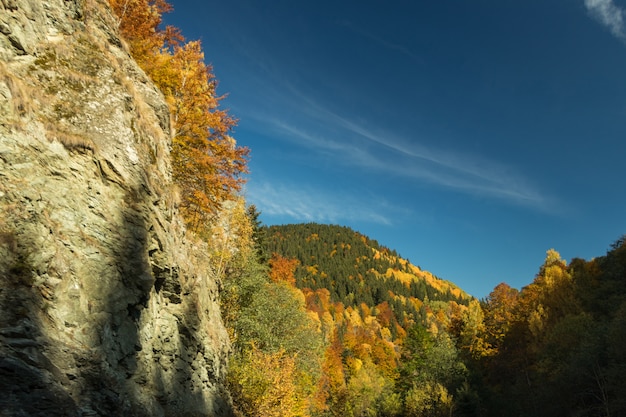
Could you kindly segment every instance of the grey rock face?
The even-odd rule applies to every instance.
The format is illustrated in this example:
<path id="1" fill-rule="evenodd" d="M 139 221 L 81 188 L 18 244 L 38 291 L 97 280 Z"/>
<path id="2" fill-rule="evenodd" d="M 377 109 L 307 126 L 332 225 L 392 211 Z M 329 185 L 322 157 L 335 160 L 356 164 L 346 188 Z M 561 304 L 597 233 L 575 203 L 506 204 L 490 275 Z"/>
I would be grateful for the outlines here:
<path id="1" fill-rule="evenodd" d="M 218 284 L 209 272 L 204 244 L 187 240 L 172 191 L 169 155 L 169 112 L 163 98 L 124 50 L 105 0 L 0 0 L 0 416 L 227 416 L 232 413 L 224 382 L 229 343 L 219 312 Z"/>

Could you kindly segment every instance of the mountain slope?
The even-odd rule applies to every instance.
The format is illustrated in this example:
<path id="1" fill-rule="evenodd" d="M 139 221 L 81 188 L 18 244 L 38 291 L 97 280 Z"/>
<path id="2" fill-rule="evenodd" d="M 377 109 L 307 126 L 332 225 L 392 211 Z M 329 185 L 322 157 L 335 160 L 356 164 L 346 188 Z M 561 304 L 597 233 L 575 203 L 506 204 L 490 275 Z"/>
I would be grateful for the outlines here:
<path id="1" fill-rule="evenodd" d="M 277 254 L 285 258 L 297 259 L 299 263 L 295 271 L 296 285 L 300 288 L 309 288 L 313 290 L 324 288 L 329 289 L 331 302 L 340 302 L 347 306 L 358 307 L 361 303 L 373 307 L 387 301 L 397 315 L 403 312 L 414 314 L 419 311 L 425 301 L 455 302 L 459 304 L 467 304 L 471 297 L 452 283 L 441 279 L 402 258 L 395 252 L 362 234 L 343 226 L 308 223 L 265 227 L 264 231 L 265 247 L 268 254 Z"/>

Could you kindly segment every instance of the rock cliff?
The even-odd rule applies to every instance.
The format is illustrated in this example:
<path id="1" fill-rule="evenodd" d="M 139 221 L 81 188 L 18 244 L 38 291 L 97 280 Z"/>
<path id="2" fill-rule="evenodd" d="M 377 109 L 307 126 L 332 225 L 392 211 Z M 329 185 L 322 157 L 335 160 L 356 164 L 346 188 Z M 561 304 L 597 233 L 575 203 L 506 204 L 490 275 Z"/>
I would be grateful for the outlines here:
<path id="1" fill-rule="evenodd" d="M 229 343 L 219 312 L 218 283 L 211 275 L 203 244 L 188 239 L 178 214 L 169 158 L 170 125 L 168 108 L 159 92 L 130 57 L 118 35 L 115 19 L 104 0 L 0 0 L 0 416 L 226 416 L 232 413 L 224 382 Z"/>

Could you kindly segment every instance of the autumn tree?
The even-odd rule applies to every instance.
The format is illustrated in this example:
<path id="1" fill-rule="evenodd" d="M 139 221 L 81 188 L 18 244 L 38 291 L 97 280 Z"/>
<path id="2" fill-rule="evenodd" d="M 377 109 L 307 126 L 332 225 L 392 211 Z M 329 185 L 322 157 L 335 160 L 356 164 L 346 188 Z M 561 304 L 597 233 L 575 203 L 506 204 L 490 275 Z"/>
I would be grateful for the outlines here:
<path id="1" fill-rule="evenodd" d="M 297 379 L 298 375 L 295 358 L 282 350 L 274 352 L 265 352 L 253 346 L 243 353 L 234 357 L 230 364 L 229 385 L 231 394 L 234 402 L 240 412 L 247 417 L 305 417 L 309 415 L 308 408 L 305 398 L 299 391 Z"/>
<path id="2" fill-rule="evenodd" d="M 169 42 L 180 39 L 179 30 L 169 26 L 164 30 L 159 29 L 162 23 L 162 15 L 173 10 L 172 6 L 165 0 L 109 0 L 110 5 L 117 17 L 118 30 L 129 44 L 132 55 L 142 67 L 149 65 L 150 59 Z"/>
<path id="3" fill-rule="evenodd" d="M 294 274 L 297 266 L 300 262 L 296 259 L 285 258 L 277 253 L 273 253 L 269 262 L 270 268 L 270 277 L 273 282 L 283 282 L 289 285 L 295 286 L 296 279 Z"/>
<path id="4" fill-rule="evenodd" d="M 491 353 L 496 353 L 510 329 L 516 319 L 515 315 L 515 311 L 519 295 L 519 291 L 505 283 L 499 283 L 488 296 L 483 304 L 484 320 L 484 326 L 487 337 L 487 343 L 495 350 Z"/>
<path id="5" fill-rule="evenodd" d="M 398 385 L 404 397 L 404 416 L 444 416 L 451 415 L 451 411 L 454 405 L 454 394 L 462 385 L 466 378 L 467 370 L 460 358 L 452 340 L 447 333 L 441 332 L 434 336 L 421 326 L 414 326 L 409 329 L 403 346 Z"/>
<path id="6" fill-rule="evenodd" d="M 171 154 L 174 181 L 180 188 L 182 212 L 190 229 L 206 237 L 207 231 L 206 226 L 214 217 L 224 201 L 233 198 L 243 184 L 242 174 L 247 172 L 248 149 L 237 146 L 230 133 L 237 121 L 218 105 L 223 97 L 216 94 L 217 82 L 210 66 L 205 64 L 203 51 L 199 41 L 186 42 L 179 30 L 170 26 L 161 29 L 163 13 L 171 11 L 171 6 L 164 0 L 110 0 L 111 5 L 118 18 L 120 32 L 128 42 L 133 56 L 163 93 L 170 109 L 173 126 L 172 150 Z"/>
<path id="7" fill-rule="evenodd" d="M 246 163 L 247 149 L 238 147 L 230 133 L 236 122 L 225 110 L 219 109 L 220 98 L 216 93 L 217 82 L 211 71 L 211 67 L 204 64 L 204 56 L 199 41 L 191 41 L 182 46 L 174 46 L 172 54 L 165 52 L 164 65 L 153 73 L 153 78 L 164 93 L 172 111 L 172 118 L 175 131 L 172 144 L 172 158 L 174 167 L 174 180 L 178 183 L 181 190 L 182 204 L 189 224 L 195 229 L 210 220 L 220 206 L 221 202 L 232 197 L 233 193 L 239 190 L 243 181 L 239 174 L 246 172 Z"/>
<path id="8" fill-rule="evenodd" d="M 624 415 L 626 407 L 623 373 L 626 368 L 623 343 L 626 338 L 624 275 L 626 268 L 626 252 L 622 239 L 606 255 L 587 262 L 576 258 L 568 265 L 554 249 L 547 251 L 545 260 L 533 282 L 518 292 L 504 285 L 496 286 L 483 305 L 488 336 L 497 348 L 492 356 L 480 362 L 483 387 L 484 408 L 487 416 L 514 415 L 530 415 L 544 417 L 556 417 L 566 415 L 595 416 L 611 416 Z"/>
<path id="9" fill-rule="evenodd" d="M 260 263 L 251 244 L 250 250 L 237 252 L 223 280 L 222 313 L 233 344 L 234 352 L 229 382 L 234 393 L 235 406 L 239 407 L 245 415 L 267 415 L 308 416 L 312 407 L 319 376 L 320 360 L 322 353 L 322 337 L 317 325 L 305 309 L 305 298 L 301 291 L 283 281 L 277 282 L 270 281 L 268 266 Z M 285 405 L 284 414 L 280 414 L 280 403 Z M 236 260 L 241 254 L 245 259 Z M 284 387 L 275 387 L 280 382 Z M 271 366 L 282 369 L 267 368 Z"/>
<path id="10" fill-rule="evenodd" d="M 347 385 L 347 411 L 346 415 L 358 417 L 363 416 L 376 416 L 383 403 L 382 399 L 390 395 L 394 395 L 393 390 L 393 381 L 384 377 L 376 366 L 368 360 L 355 362 L 357 366 L 353 368 Z M 397 404 L 397 408 L 399 408 L 399 398 L 396 398 Z"/>
<path id="11" fill-rule="evenodd" d="M 322 365 L 322 373 L 318 385 L 316 396 L 316 409 L 329 415 L 335 417 L 341 417 L 345 415 L 346 411 L 346 405 L 348 398 L 348 393 L 342 358 L 343 354 L 343 348 L 337 327 L 332 337 L 332 341 L 325 351 L 324 358 Z"/>
<path id="12" fill-rule="evenodd" d="M 462 314 L 460 334 L 458 335 L 460 348 L 468 354 L 468 356 L 476 360 L 492 354 L 492 347 L 486 339 L 486 331 L 484 319 L 484 312 L 478 300 L 471 300 L 468 307 Z"/>

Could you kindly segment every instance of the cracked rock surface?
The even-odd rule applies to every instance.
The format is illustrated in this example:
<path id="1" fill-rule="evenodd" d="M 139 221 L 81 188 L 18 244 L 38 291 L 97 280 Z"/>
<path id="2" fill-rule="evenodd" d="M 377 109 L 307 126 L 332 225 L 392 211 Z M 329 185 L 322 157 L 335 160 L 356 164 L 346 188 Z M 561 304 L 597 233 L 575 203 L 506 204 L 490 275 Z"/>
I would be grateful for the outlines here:
<path id="1" fill-rule="evenodd" d="M 224 381 L 230 345 L 220 316 L 217 281 L 210 275 L 203 244 L 186 240 L 184 227 L 178 215 L 171 184 L 169 112 L 163 98 L 123 47 L 106 0 L 0 0 L 0 416 L 230 416 L 231 408 Z"/>

